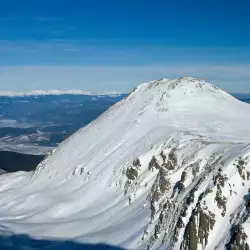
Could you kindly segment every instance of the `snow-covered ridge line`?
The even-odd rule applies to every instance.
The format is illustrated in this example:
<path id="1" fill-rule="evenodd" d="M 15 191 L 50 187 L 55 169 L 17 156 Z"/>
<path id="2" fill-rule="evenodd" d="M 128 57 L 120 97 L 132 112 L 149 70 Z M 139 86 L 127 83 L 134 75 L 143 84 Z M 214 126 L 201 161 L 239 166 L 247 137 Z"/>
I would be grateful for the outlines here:
<path id="1" fill-rule="evenodd" d="M 0 91 L 0 96 L 15 97 L 34 96 L 53 95 L 96 95 L 101 96 L 108 95 L 113 96 L 125 94 L 126 93 L 118 92 L 112 92 L 96 93 L 92 93 L 87 91 L 77 90 L 35 90 L 33 91 L 27 92 L 23 92 L 5 91 Z"/>

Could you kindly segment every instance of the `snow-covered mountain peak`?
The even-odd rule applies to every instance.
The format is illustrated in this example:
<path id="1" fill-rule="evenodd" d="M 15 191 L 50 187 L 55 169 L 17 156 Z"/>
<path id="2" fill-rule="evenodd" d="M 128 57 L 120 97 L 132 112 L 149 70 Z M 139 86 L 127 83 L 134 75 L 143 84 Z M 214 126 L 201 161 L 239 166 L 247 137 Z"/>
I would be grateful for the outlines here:
<path id="1" fill-rule="evenodd" d="M 217 140 L 235 140 L 244 142 L 250 138 L 250 128 L 246 128 L 245 124 L 249 123 L 249 117 L 245 115 L 249 110 L 249 105 L 242 103 L 223 91 L 204 81 L 195 78 L 187 77 L 173 80 L 164 79 L 153 81 L 139 85 L 132 93 L 112 107 L 98 118 L 98 119 L 80 130 L 60 145 L 54 152 L 51 157 L 48 157 L 39 167 L 35 175 L 39 179 L 44 180 L 44 175 L 49 178 L 54 177 L 67 178 L 75 172 L 76 165 L 86 166 L 90 172 L 95 169 L 97 163 L 91 160 L 96 157 L 95 147 L 92 142 L 97 142 L 98 147 L 102 144 L 101 156 L 97 157 L 100 162 L 99 168 L 102 169 L 102 163 L 108 154 L 110 161 L 120 158 L 119 165 L 113 165 L 112 171 L 116 171 L 128 161 L 127 154 L 131 156 L 130 160 L 146 151 L 150 147 L 169 134 L 186 132 L 198 134 L 207 137 L 212 137 Z M 137 138 L 141 141 L 146 140 L 140 148 L 134 149 L 134 144 Z M 113 153 L 109 152 L 109 148 L 117 148 Z M 123 158 L 120 154 L 123 150 L 127 151 Z M 82 151 L 81 155 L 76 147 L 80 147 Z M 106 144 L 106 138 L 109 138 L 109 144 Z M 147 141 L 147 136 L 153 137 Z"/>
<path id="2" fill-rule="evenodd" d="M 34 173 L 20 173 L 0 176 L 0 226 L 16 233 L 27 234 L 37 237 L 69 238 L 88 243 L 97 243 L 102 242 L 123 247 L 127 249 L 169 249 L 180 250 L 249 249 L 250 241 L 248 237 L 250 231 L 249 214 L 250 200 L 249 196 L 250 178 L 250 106 L 235 99 L 223 91 L 204 81 L 189 76 L 173 80 L 163 79 L 140 85 L 129 95 L 111 108 L 90 124 L 81 129 L 65 141 L 42 162 Z"/>
<path id="3" fill-rule="evenodd" d="M 174 79 L 175 80 L 167 79 L 163 78 L 163 79 L 156 80 L 139 85 L 134 91 L 141 94 L 150 90 L 153 95 L 152 91 L 156 91 L 159 93 L 166 93 L 171 94 L 169 93 L 174 92 L 180 94 L 188 94 L 192 93 L 195 94 L 193 95 L 202 93 L 207 94 L 212 92 L 213 93 L 217 93 L 217 95 L 223 95 L 221 96 L 229 95 L 224 92 L 215 86 L 203 80 L 197 78 L 191 77 L 180 77 L 182 78 Z"/>
<path id="4" fill-rule="evenodd" d="M 223 113 L 228 110 L 238 110 L 233 115 L 237 114 L 240 110 L 242 116 L 245 112 L 245 108 L 249 108 L 247 104 L 243 104 L 227 93 L 213 85 L 201 79 L 190 77 L 181 77 L 181 78 L 172 80 L 168 79 L 164 79 L 156 80 L 139 85 L 134 91 L 129 94 L 124 105 L 134 105 L 134 109 L 146 110 L 150 109 L 152 111 L 153 109 L 158 112 L 171 112 L 172 115 L 177 117 L 180 112 L 186 112 L 185 117 L 188 113 L 191 116 L 197 116 L 197 113 L 201 113 L 202 116 L 205 115 L 207 120 L 207 113 L 213 113 L 217 116 L 220 112 Z M 229 115 L 227 111 L 225 115 Z"/>

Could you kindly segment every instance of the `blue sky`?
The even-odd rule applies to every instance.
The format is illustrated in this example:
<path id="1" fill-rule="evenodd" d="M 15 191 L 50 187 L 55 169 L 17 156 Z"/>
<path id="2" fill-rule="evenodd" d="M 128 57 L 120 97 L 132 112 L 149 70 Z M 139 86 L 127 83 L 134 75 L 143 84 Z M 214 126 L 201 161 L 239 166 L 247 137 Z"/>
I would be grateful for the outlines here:
<path id="1" fill-rule="evenodd" d="M 128 91 L 141 82 L 165 77 L 170 78 L 190 75 L 203 78 L 230 92 L 250 92 L 250 17 L 249 13 L 250 5 L 249 0 L 207 1 L 181 0 L 177 1 L 157 0 L 106 0 L 59 1 L 55 0 L 31 1 L 10 0 L 1 2 L 0 17 L 0 90 L 27 91 L 38 89 L 78 89 L 95 92 L 112 91 Z"/>

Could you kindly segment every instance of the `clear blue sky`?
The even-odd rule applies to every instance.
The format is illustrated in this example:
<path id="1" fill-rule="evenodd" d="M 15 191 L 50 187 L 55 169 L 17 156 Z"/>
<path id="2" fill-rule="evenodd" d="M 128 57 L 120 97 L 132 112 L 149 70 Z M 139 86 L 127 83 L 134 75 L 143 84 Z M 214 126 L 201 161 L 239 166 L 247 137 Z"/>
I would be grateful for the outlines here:
<path id="1" fill-rule="evenodd" d="M 38 89 L 80 89 L 94 92 L 113 91 L 129 91 L 133 86 L 142 82 L 163 77 L 170 78 L 186 75 L 201 77 L 212 82 L 230 92 L 250 92 L 250 1 L 246 0 L 195 1 L 189 0 L 143 0 L 73 0 L 69 1 L 45 0 L 41 1 L 15 0 L 1 1 L 0 16 L 0 90 L 27 91 Z"/>

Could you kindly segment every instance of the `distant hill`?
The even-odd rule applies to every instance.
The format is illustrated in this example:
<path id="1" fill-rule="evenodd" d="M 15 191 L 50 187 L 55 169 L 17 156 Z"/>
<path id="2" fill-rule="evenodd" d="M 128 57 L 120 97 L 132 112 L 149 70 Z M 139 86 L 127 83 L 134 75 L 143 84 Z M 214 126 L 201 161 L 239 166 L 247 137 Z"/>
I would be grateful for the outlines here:
<path id="1" fill-rule="evenodd" d="M 44 156 L 42 155 L 30 155 L 13 152 L 7 151 L 0 151 L 0 169 L 1 169 L 7 172 L 26 171 L 33 171 L 42 160 L 43 160 Z"/>
<path id="2" fill-rule="evenodd" d="M 240 100 L 245 102 L 250 103 L 250 94 L 246 93 L 242 93 L 244 94 L 240 93 L 240 94 L 235 93 L 231 95 L 233 95 L 233 96 Z"/>

